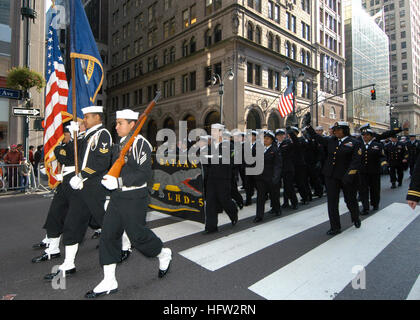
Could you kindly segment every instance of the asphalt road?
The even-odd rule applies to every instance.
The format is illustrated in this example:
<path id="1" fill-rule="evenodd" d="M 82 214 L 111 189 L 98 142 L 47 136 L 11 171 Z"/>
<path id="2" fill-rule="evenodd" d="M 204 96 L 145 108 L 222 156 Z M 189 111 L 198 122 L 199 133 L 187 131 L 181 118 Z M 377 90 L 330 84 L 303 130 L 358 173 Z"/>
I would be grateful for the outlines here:
<path id="1" fill-rule="evenodd" d="M 354 289 L 350 281 L 344 280 L 346 285 L 342 285 L 345 274 L 332 275 L 331 284 L 341 288 L 330 297 L 336 299 L 386 299 L 395 300 L 406 299 L 420 274 L 420 220 L 418 216 L 393 237 L 380 249 L 381 239 L 362 238 L 349 244 L 344 243 L 347 237 L 352 237 L 366 226 L 370 235 L 381 232 L 380 228 L 388 228 L 391 232 L 394 227 L 385 225 L 376 229 L 374 222 L 383 214 L 399 215 L 401 211 L 408 216 L 416 213 L 404 205 L 409 179 L 405 179 L 402 187 L 392 190 L 387 177 L 383 177 L 380 210 L 361 219 L 372 219 L 369 226 L 362 221 L 362 229 L 354 229 L 348 212 L 341 217 L 343 231 L 339 238 L 333 239 L 325 234 L 328 229 L 326 197 L 312 201 L 309 205 L 299 207 L 299 211 L 284 210 L 281 217 L 272 217 L 267 214 L 263 223 L 257 225 L 253 223 L 255 204 L 240 211 L 240 220 L 234 228 L 229 223 L 221 226 L 218 234 L 202 235 L 198 226 L 191 225 L 185 234 L 176 234 L 176 227 L 171 229 L 165 226 L 186 225 L 180 219 L 169 217 L 148 222 L 150 228 L 164 232 L 164 236 L 174 240 L 165 241 L 165 245 L 173 250 L 173 260 L 170 272 L 163 280 L 158 278 L 158 259 L 147 258 L 134 251 L 128 260 L 117 267 L 118 293 L 100 299 L 109 300 L 127 299 L 148 300 L 262 300 L 280 296 L 275 287 L 266 295 L 263 279 L 273 276 L 273 284 L 280 282 L 288 267 L 295 268 L 301 282 L 311 271 L 299 273 L 299 261 L 310 261 L 322 268 L 322 261 L 317 261 L 317 251 L 328 245 L 352 249 L 339 253 L 332 261 L 339 264 L 344 263 L 358 253 L 364 254 L 369 261 L 365 267 L 365 289 Z M 13 296 L 15 300 L 65 300 L 84 299 L 84 294 L 95 287 L 102 279 L 103 275 L 99 262 L 97 246 L 98 240 L 89 239 L 93 231 L 89 229 L 84 242 L 80 245 L 76 261 L 77 273 L 67 278 L 65 290 L 52 288 L 51 283 L 43 280 L 44 275 L 51 272 L 54 265 L 62 264 L 64 249 L 61 245 L 62 258 L 38 264 L 31 263 L 31 259 L 43 252 L 32 249 L 32 245 L 44 238 L 43 225 L 51 200 L 40 195 L 22 195 L 9 197 L 0 197 L 0 298 Z M 322 211 L 323 222 L 311 225 L 301 232 L 297 231 L 281 239 L 280 232 L 288 228 L 299 228 L 293 219 L 304 211 L 309 214 Z M 234 248 L 228 246 L 243 235 L 248 239 L 238 246 L 238 251 L 244 250 L 244 254 L 232 262 L 221 261 L 220 266 L 211 271 L 204 265 L 221 257 L 226 258 L 237 253 Z M 221 248 L 220 257 L 207 257 L 207 261 L 187 257 L 186 251 L 192 250 L 194 255 L 207 254 L 194 249 L 201 245 L 209 250 L 227 242 L 226 252 Z M 263 239 L 257 236 L 266 230 L 279 230 L 279 240 L 262 245 Z M 317 283 L 307 293 L 316 297 L 317 291 L 323 290 L 323 284 Z M 387 213 L 381 210 L 392 205 L 399 210 Z M 368 249 L 376 240 L 379 248 Z M 260 287 L 259 291 L 249 288 L 258 283 Z M 322 276 L 322 270 L 318 270 L 317 274 Z M 276 235 L 275 231 L 270 236 Z"/>

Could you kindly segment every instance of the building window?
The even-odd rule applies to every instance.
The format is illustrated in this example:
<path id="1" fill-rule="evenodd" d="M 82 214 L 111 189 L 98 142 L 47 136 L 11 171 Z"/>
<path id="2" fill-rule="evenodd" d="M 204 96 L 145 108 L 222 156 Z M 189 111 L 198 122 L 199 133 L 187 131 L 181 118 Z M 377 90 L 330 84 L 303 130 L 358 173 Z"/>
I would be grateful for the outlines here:
<path id="1" fill-rule="evenodd" d="M 222 40 L 222 32 L 221 27 L 222 26 L 218 25 L 215 27 L 214 34 L 214 42 L 216 43 Z"/>
<path id="2" fill-rule="evenodd" d="M 267 6 L 268 12 L 268 17 L 269 19 L 273 19 L 273 9 L 274 3 L 272 1 L 268 1 L 268 8 Z"/>
<path id="3" fill-rule="evenodd" d="M 290 52 L 291 48 L 290 47 L 290 43 L 291 42 L 287 41 L 285 43 L 285 55 L 290 58 Z"/>
<path id="4" fill-rule="evenodd" d="M 186 74 L 182 76 L 182 93 L 186 93 L 188 90 L 188 74 Z"/>
<path id="5" fill-rule="evenodd" d="M 278 36 L 276 36 L 275 45 L 275 51 L 279 53 L 280 53 L 280 37 Z"/>
<path id="6" fill-rule="evenodd" d="M 187 40 L 184 40 L 182 44 L 182 57 L 184 57 L 188 56 L 188 44 Z"/>
<path id="7" fill-rule="evenodd" d="M 301 50 L 301 63 L 304 64 L 305 64 L 305 54 L 304 50 Z"/>
<path id="8" fill-rule="evenodd" d="M 248 62 L 247 65 L 247 82 L 249 83 L 253 83 L 253 64 Z"/>
<path id="9" fill-rule="evenodd" d="M 306 55 L 306 64 L 307 66 L 311 66 L 311 56 L 310 52 L 307 52 Z"/>
<path id="10" fill-rule="evenodd" d="M 270 32 L 268 35 L 268 48 L 272 50 L 273 50 L 273 34 Z"/>
<path id="11" fill-rule="evenodd" d="M 196 73 L 195 71 L 190 73 L 190 91 L 192 91 L 196 90 Z"/>
<path id="12" fill-rule="evenodd" d="M 205 47 L 207 47 L 211 46 L 212 42 L 212 38 L 211 31 L 209 28 L 205 33 L 204 36 Z"/>
<path id="13" fill-rule="evenodd" d="M 255 84 L 261 86 L 261 66 L 257 65 L 255 65 Z"/>
<path id="14" fill-rule="evenodd" d="M 207 67 L 206 66 L 204 71 L 205 75 L 205 87 L 207 87 L 211 86 L 212 82 L 211 83 L 212 73 L 212 67 L 210 66 Z"/>
<path id="15" fill-rule="evenodd" d="M 295 60 L 296 60 L 297 56 L 296 57 L 297 52 L 296 54 L 297 48 L 296 50 L 296 45 L 292 45 L 292 50 L 291 54 L 292 52 L 292 56 L 291 58 Z"/>
<path id="16" fill-rule="evenodd" d="M 273 78 L 274 74 L 273 70 L 270 70 L 269 68 L 268 73 L 268 87 L 269 89 L 273 89 Z"/>
<path id="17" fill-rule="evenodd" d="M 171 63 L 175 61 L 175 47 L 171 47 L 170 52 L 170 60 L 169 60 Z"/>
<path id="18" fill-rule="evenodd" d="M 261 29 L 260 27 L 256 27 L 256 43 L 261 44 Z"/>
<path id="19" fill-rule="evenodd" d="M 158 69 L 158 57 L 156 54 L 153 58 L 153 68 L 154 70 Z"/>
<path id="20" fill-rule="evenodd" d="M 253 41 L 253 27 L 252 23 L 248 22 L 247 33 L 247 38 L 252 41 Z"/>
<path id="21" fill-rule="evenodd" d="M 274 86 L 277 91 L 280 91 L 281 84 L 280 83 L 280 76 L 279 72 L 275 72 L 274 77 Z"/>
<path id="22" fill-rule="evenodd" d="M 336 119 L 336 112 L 334 107 L 331 107 L 330 109 L 330 113 L 329 115 L 330 119 Z"/>
<path id="23" fill-rule="evenodd" d="M 187 9 L 182 12 L 183 22 L 183 28 L 187 28 L 189 25 L 189 10 Z"/>
<path id="24" fill-rule="evenodd" d="M 190 54 L 194 53 L 196 50 L 196 42 L 195 37 L 192 37 L 190 41 Z"/>

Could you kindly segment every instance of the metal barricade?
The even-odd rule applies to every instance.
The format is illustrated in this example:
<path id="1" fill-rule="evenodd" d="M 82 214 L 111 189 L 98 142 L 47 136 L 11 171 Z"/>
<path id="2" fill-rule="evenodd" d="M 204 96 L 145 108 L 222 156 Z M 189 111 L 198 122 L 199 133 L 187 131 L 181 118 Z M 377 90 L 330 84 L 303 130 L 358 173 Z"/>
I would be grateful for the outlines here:
<path id="1" fill-rule="evenodd" d="M 8 164 L 0 163 L 0 191 L 2 192 L 13 191 L 30 192 L 36 189 L 37 185 L 32 165 L 30 163 L 24 164 Z"/>

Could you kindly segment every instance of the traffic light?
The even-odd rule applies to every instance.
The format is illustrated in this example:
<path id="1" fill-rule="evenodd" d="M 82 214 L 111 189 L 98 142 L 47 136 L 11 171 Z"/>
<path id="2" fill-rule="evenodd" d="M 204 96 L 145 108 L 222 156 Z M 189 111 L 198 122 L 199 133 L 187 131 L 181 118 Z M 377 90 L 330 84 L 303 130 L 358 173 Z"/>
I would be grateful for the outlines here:
<path id="1" fill-rule="evenodd" d="M 376 100 L 376 91 L 374 87 L 372 90 L 371 88 L 371 100 Z"/>

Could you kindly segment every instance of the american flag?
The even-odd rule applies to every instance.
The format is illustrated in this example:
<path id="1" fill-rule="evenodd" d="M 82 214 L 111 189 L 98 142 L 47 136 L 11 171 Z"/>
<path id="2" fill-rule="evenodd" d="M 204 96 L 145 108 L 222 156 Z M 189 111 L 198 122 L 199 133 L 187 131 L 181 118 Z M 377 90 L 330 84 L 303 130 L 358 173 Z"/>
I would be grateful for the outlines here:
<path id="1" fill-rule="evenodd" d="M 46 91 L 45 107 L 44 134 L 44 163 L 49 180 L 50 187 L 54 188 L 58 183 L 55 176 L 57 173 L 57 161 L 54 155 L 54 148 L 63 140 L 63 115 L 67 110 L 68 86 L 63 60 L 60 50 L 59 43 L 56 31 L 51 24 L 49 28 L 47 44 L 47 54 L 46 77 L 47 82 Z M 53 22 L 55 14 L 53 14 Z"/>
<path id="2" fill-rule="evenodd" d="M 293 82 L 291 82 L 287 88 L 284 93 L 280 98 L 278 106 L 279 111 L 282 117 L 286 116 L 293 111 Z"/>

